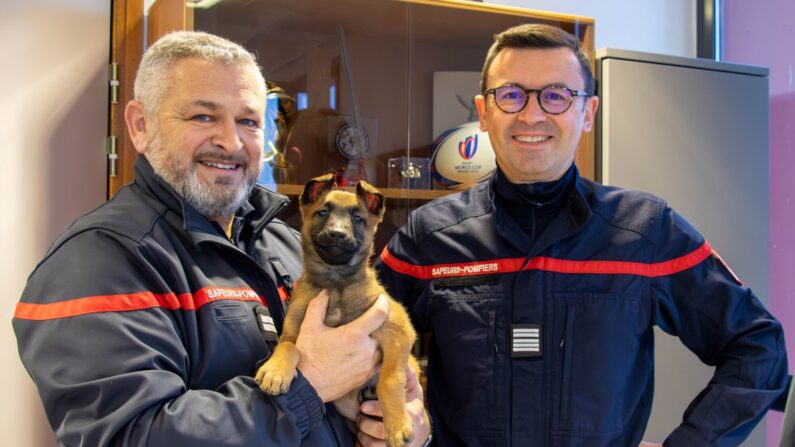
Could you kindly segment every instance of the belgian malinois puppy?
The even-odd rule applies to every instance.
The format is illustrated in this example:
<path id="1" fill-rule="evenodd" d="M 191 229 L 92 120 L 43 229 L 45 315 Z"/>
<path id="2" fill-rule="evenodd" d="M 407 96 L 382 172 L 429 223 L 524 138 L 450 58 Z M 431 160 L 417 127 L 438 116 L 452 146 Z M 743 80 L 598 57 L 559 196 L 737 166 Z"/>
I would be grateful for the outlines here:
<path id="1" fill-rule="evenodd" d="M 295 376 L 299 355 L 295 342 L 309 302 L 323 289 L 328 291 L 329 301 L 325 324 L 330 327 L 336 327 L 356 319 L 374 303 L 380 294 L 386 294 L 369 263 L 373 250 L 374 233 L 385 212 L 384 197 L 378 190 L 365 182 L 356 183 L 356 194 L 335 188 L 335 177 L 331 174 L 309 180 L 298 200 L 302 219 L 302 240 L 304 272 L 297 282 L 286 316 L 280 341 L 270 358 L 257 372 L 256 379 L 263 391 L 274 396 L 286 392 Z M 391 298 L 388 318 L 382 326 L 370 335 L 378 342 L 383 355 L 376 386 L 376 392 L 383 411 L 387 445 L 391 447 L 401 447 L 408 444 L 413 436 L 412 422 L 405 408 L 406 370 L 408 363 L 416 370 L 416 362 L 410 352 L 416 336 L 405 309 Z"/>

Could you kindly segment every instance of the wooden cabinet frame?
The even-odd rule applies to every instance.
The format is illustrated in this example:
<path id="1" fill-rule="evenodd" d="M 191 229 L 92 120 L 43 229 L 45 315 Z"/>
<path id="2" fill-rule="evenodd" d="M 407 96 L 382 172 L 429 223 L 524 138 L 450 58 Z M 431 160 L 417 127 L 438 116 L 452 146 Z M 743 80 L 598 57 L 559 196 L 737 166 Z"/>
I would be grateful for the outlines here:
<path id="1" fill-rule="evenodd" d="M 156 0 L 145 19 L 143 0 L 114 0 L 112 4 L 112 41 L 111 60 L 118 65 L 119 79 L 118 102 L 110 104 L 109 119 L 109 135 L 116 137 L 116 153 L 115 168 L 116 176 L 108 176 L 108 193 L 111 198 L 121 187 L 133 179 L 134 161 L 137 155 L 127 132 L 123 117 L 124 107 L 129 100 L 133 99 L 133 82 L 140 58 L 144 50 L 144 29 L 146 28 L 146 41 L 152 42 L 162 35 L 172 30 L 193 29 L 193 10 L 187 6 L 185 0 Z M 580 38 L 593 66 L 594 62 L 594 19 L 586 17 L 488 4 L 464 0 L 379 0 L 443 8 L 449 8 L 481 12 L 485 14 L 499 14 L 527 18 L 528 22 L 545 23 L 560 27 Z M 594 179 L 595 157 L 594 132 L 581 139 L 575 160 L 583 176 Z M 428 200 L 447 192 L 436 190 L 386 190 L 385 194 L 390 198 Z M 289 195 L 296 195 L 301 190 L 299 185 L 278 185 L 279 191 Z"/>

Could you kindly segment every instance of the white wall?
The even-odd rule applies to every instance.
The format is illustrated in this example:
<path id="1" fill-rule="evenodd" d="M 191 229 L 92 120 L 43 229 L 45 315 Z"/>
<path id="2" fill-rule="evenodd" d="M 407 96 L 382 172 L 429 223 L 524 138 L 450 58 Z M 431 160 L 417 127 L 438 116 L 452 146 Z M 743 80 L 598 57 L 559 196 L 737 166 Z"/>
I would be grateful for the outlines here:
<path id="1" fill-rule="evenodd" d="M 19 360 L 11 322 L 15 306 L 24 287 L 27 276 L 44 253 L 51 241 L 77 217 L 100 204 L 106 195 L 103 139 L 107 125 L 107 70 L 110 36 L 110 2 L 103 0 L 1 0 L 0 5 L 0 58 L 4 65 L 0 71 L 0 165 L 4 171 L 0 176 L 0 207 L 6 215 L 0 234 L 4 255 L 0 261 L 0 283 L 5 284 L 6 292 L 0 300 L 0 364 L 4 365 L 0 373 L 4 394 L 0 408 L 0 430 L 3 445 L 33 447 L 54 445 L 54 438 L 45 418 L 34 386 Z"/>
<path id="2" fill-rule="evenodd" d="M 528 8 L 591 17 L 595 18 L 595 48 L 606 47 L 688 57 L 696 57 L 696 0 L 487 0 L 486 3 Z"/>

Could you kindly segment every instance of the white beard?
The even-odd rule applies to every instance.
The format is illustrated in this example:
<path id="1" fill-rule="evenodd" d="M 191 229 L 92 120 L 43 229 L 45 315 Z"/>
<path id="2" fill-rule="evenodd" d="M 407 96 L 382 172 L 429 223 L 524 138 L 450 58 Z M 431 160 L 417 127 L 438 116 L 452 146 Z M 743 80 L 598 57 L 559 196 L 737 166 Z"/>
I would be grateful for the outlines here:
<path id="1" fill-rule="evenodd" d="M 257 163 L 252 163 L 246 158 L 239 156 L 232 156 L 222 151 L 199 151 L 189 160 L 179 158 L 176 151 L 166 149 L 168 143 L 158 133 L 155 137 L 150 143 L 146 156 L 155 173 L 162 178 L 183 198 L 200 213 L 209 219 L 232 216 L 246 201 L 259 176 L 264 160 L 261 156 Z M 245 184 L 239 188 L 232 188 L 227 180 L 221 177 L 211 184 L 199 180 L 196 171 L 197 158 L 208 153 L 212 154 L 213 158 L 218 160 L 241 164 L 245 172 Z"/>

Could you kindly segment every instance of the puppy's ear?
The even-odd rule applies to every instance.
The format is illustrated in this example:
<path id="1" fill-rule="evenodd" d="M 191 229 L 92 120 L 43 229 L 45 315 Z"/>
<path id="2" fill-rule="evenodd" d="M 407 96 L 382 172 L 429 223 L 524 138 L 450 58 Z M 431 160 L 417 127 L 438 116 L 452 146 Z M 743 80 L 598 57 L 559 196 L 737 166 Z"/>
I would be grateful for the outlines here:
<path id="1" fill-rule="evenodd" d="M 320 176 L 312 179 L 307 183 L 300 197 L 299 202 L 301 206 L 313 203 L 335 186 L 335 176 L 331 173 L 326 175 Z"/>
<path id="2" fill-rule="evenodd" d="M 365 181 L 357 181 L 356 193 L 359 198 L 364 201 L 369 212 L 379 218 L 382 218 L 385 211 L 384 201 L 385 201 L 383 194 L 377 189 Z"/>

